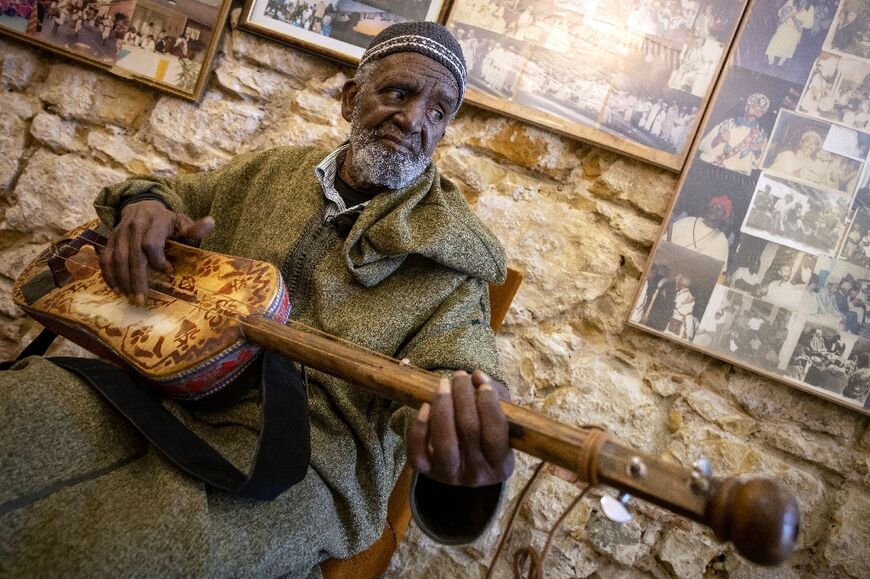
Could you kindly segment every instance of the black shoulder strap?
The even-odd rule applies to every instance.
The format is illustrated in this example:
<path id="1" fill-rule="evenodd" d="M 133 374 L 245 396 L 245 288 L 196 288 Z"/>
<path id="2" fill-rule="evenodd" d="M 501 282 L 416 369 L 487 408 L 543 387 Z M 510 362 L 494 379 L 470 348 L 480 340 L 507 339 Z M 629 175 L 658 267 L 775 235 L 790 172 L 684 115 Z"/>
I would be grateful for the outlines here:
<path id="1" fill-rule="evenodd" d="M 262 391 L 262 419 L 257 451 L 250 474 L 244 475 L 216 450 L 195 434 L 163 407 L 158 397 L 131 374 L 102 360 L 64 357 L 48 358 L 55 364 L 77 374 L 93 386 L 153 444 L 181 469 L 217 488 L 247 497 L 270 500 L 303 479 L 308 469 L 310 454 L 308 403 L 305 385 L 301 377 L 288 360 L 276 354 L 264 352 L 259 380 Z"/>
<path id="2" fill-rule="evenodd" d="M 7 370 L 16 363 L 30 356 L 43 355 L 57 336 L 55 332 L 44 328 L 39 335 L 29 344 L 25 348 L 14 360 L 0 362 L 0 370 Z"/>

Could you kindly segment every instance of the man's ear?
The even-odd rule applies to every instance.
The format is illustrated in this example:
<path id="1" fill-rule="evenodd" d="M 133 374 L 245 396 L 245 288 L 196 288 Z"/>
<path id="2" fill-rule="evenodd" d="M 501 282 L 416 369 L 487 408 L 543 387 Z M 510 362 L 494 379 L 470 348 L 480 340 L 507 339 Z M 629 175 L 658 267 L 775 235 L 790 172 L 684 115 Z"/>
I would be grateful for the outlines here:
<path id="1" fill-rule="evenodd" d="M 342 88 L 341 97 L 341 114 L 344 119 L 349 122 L 351 121 L 355 100 L 359 92 L 360 88 L 359 84 L 353 78 L 345 82 Z"/>

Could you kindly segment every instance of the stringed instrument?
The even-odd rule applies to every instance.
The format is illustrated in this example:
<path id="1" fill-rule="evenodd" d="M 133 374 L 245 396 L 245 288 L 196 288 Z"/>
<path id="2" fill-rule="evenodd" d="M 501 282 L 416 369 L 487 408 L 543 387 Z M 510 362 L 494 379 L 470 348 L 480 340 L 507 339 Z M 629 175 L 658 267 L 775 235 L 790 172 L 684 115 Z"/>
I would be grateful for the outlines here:
<path id="1" fill-rule="evenodd" d="M 40 323 L 97 354 L 131 367 L 160 392 L 179 398 L 201 398 L 229 382 L 261 347 L 273 350 L 297 362 L 364 387 L 378 395 L 415 407 L 435 399 L 440 376 L 309 328 L 286 322 L 290 306 L 280 273 L 270 264 L 212 253 L 169 241 L 165 252 L 174 269 L 171 275 L 154 272 L 145 307 L 134 306 L 106 285 L 100 272 L 97 254 L 107 242 L 94 222 L 74 230 L 49 248 L 24 270 L 12 289 L 15 302 Z M 689 468 L 643 453 L 614 441 L 603 430 L 561 423 L 522 407 L 504 401 L 500 404 L 509 422 L 511 446 L 576 474 L 579 479 L 593 485 L 602 483 L 710 527 L 721 541 L 731 541 L 742 556 L 760 565 L 778 565 L 790 555 L 796 543 L 799 527 L 799 508 L 791 491 L 770 479 L 716 479 L 704 467 Z M 222 366 L 230 376 L 219 376 Z"/>

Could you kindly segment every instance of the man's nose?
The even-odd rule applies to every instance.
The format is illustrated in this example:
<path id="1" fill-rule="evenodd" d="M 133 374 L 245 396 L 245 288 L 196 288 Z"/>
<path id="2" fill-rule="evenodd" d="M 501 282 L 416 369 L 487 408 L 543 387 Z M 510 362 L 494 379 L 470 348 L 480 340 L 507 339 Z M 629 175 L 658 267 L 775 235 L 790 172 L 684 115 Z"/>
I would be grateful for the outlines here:
<path id="1" fill-rule="evenodd" d="M 415 99 L 407 101 L 399 112 L 395 116 L 395 121 L 404 132 L 409 133 L 417 133 L 421 131 L 425 116 L 425 105 L 420 101 Z"/>

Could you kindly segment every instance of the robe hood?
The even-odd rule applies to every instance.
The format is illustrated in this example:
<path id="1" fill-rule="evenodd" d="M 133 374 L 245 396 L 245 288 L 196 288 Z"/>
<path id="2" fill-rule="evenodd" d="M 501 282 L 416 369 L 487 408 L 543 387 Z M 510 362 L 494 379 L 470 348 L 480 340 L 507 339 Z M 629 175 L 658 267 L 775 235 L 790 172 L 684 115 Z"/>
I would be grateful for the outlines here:
<path id="1" fill-rule="evenodd" d="M 448 179 L 442 176 L 433 162 L 415 181 L 405 188 L 382 192 L 372 199 L 351 229 L 344 246 L 346 263 L 354 278 L 366 287 L 375 286 L 397 269 L 409 255 L 420 255 L 446 267 L 490 283 L 499 284 L 504 282 L 506 274 L 506 256 L 501 243 L 473 213 L 457 187 Z"/>

